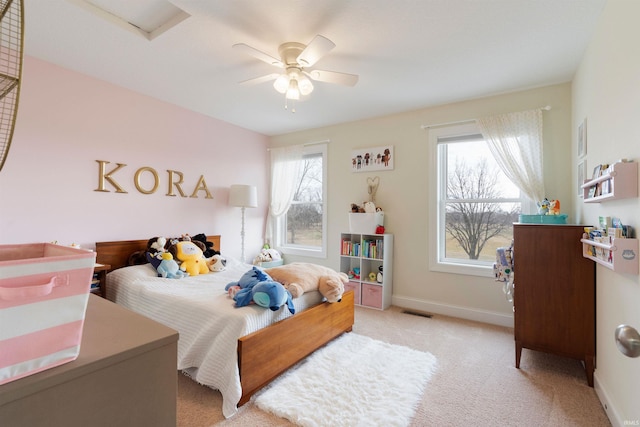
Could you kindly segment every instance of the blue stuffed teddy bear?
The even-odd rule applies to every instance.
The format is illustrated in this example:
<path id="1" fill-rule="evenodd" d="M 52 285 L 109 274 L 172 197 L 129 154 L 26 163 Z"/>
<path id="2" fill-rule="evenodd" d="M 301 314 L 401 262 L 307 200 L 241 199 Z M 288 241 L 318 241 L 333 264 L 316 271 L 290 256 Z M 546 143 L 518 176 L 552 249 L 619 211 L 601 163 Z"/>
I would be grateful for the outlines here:
<path id="1" fill-rule="evenodd" d="M 241 307 L 246 306 L 253 302 L 262 307 L 269 308 L 274 311 L 278 310 L 282 305 L 286 304 L 290 312 L 294 315 L 295 311 L 291 294 L 285 289 L 283 285 L 274 281 L 264 270 L 254 265 L 251 270 L 247 271 L 237 282 L 231 282 L 226 285 L 225 289 L 234 300 L 236 302 L 235 307 Z"/>
<path id="2" fill-rule="evenodd" d="M 173 258 L 172 254 L 168 252 L 163 252 L 161 256 L 162 260 L 156 269 L 160 277 L 167 278 L 174 278 L 179 279 L 185 277 L 190 274 L 182 271 L 177 263 Z"/>

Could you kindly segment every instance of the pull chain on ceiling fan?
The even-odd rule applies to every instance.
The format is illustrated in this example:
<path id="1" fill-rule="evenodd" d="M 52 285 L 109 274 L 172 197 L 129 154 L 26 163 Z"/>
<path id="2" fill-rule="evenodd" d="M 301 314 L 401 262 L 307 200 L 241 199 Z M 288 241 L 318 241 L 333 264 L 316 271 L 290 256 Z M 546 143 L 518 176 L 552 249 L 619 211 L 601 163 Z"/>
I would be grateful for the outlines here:
<path id="1" fill-rule="evenodd" d="M 309 95 L 315 88 L 310 80 L 353 86 L 359 81 L 357 75 L 331 71 L 308 69 L 336 46 L 332 41 L 321 35 L 317 35 L 308 45 L 295 42 L 287 42 L 280 45 L 278 50 L 280 59 L 274 57 L 243 43 L 233 45 L 234 49 L 241 51 L 271 65 L 285 69 L 284 73 L 274 73 L 240 82 L 243 84 L 256 84 L 268 81 L 275 80 L 273 85 L 276 91 L 285 95 L 285 110 L 288 100 L 294 101 L 299 100 L 301 96 Z M 294 107 L 291 112 L 296 112 Z"/>

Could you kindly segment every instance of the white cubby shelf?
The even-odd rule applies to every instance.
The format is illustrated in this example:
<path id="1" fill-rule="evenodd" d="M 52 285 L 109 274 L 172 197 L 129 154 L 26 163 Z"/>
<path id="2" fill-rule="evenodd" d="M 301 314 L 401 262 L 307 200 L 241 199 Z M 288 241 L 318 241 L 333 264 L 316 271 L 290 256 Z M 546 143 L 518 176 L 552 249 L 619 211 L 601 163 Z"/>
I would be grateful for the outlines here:
<path id="1" fill-rule="evenodd" d="M 393 269 L 393 234 L 375 234 L 341 233 L 340 266 L 340 271 L 349 275 L 357 269 L 359 276 L 352 276 L 345 286 L 345 291 L 354 290 L 354 300 L 356 305 L 383 310 L 388 308 L 391 304 Z M 377 279 L 382 266 L 381 282 Z"/>

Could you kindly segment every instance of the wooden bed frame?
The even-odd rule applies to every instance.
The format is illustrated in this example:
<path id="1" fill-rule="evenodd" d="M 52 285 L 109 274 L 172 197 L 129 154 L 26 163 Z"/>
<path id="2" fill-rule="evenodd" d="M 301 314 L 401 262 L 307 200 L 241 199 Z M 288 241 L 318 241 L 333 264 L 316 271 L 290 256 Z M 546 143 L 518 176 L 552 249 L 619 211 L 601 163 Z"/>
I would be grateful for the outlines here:
<path id="1" fill-rule="evenodd" d="M 252 395 L 270 382 L 283 372 L 342 333 L 351 331 L 354 321 L 354 295 L 352 291 L 344 294 L 341 303 L 321 303 L 262 329 L 238 339 L 237 350 L 242 393 L 239 406 L 249 401 Z M 130 254 L 147 248 L 147 240 L 96 242 L 97 263 L 110 265 L 112 270 L 127 266 Z M 220 251 L 220 235 L 207 236 L 207 240 L 214 243 L 214 249 Z"/>

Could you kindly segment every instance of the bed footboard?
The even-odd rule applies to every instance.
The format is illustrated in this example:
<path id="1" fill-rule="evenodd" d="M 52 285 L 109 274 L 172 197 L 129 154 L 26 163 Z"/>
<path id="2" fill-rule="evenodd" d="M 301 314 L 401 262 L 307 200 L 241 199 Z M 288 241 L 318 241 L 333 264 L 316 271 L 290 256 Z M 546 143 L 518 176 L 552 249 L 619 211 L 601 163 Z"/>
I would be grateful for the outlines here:
<path id="1" fill-rule="evenodd" d="M 243 394 L 238 405 L 246 403 L 254 393 L 266 385 L 280 374 L 325 344 L 344 332 L 351 331 L 354 321 L 354 299 L 353 290 L 344 294 L 341 302 L 331 304 L 325 302 L 265 328 L 238 339 L 238 363 Z"/>

